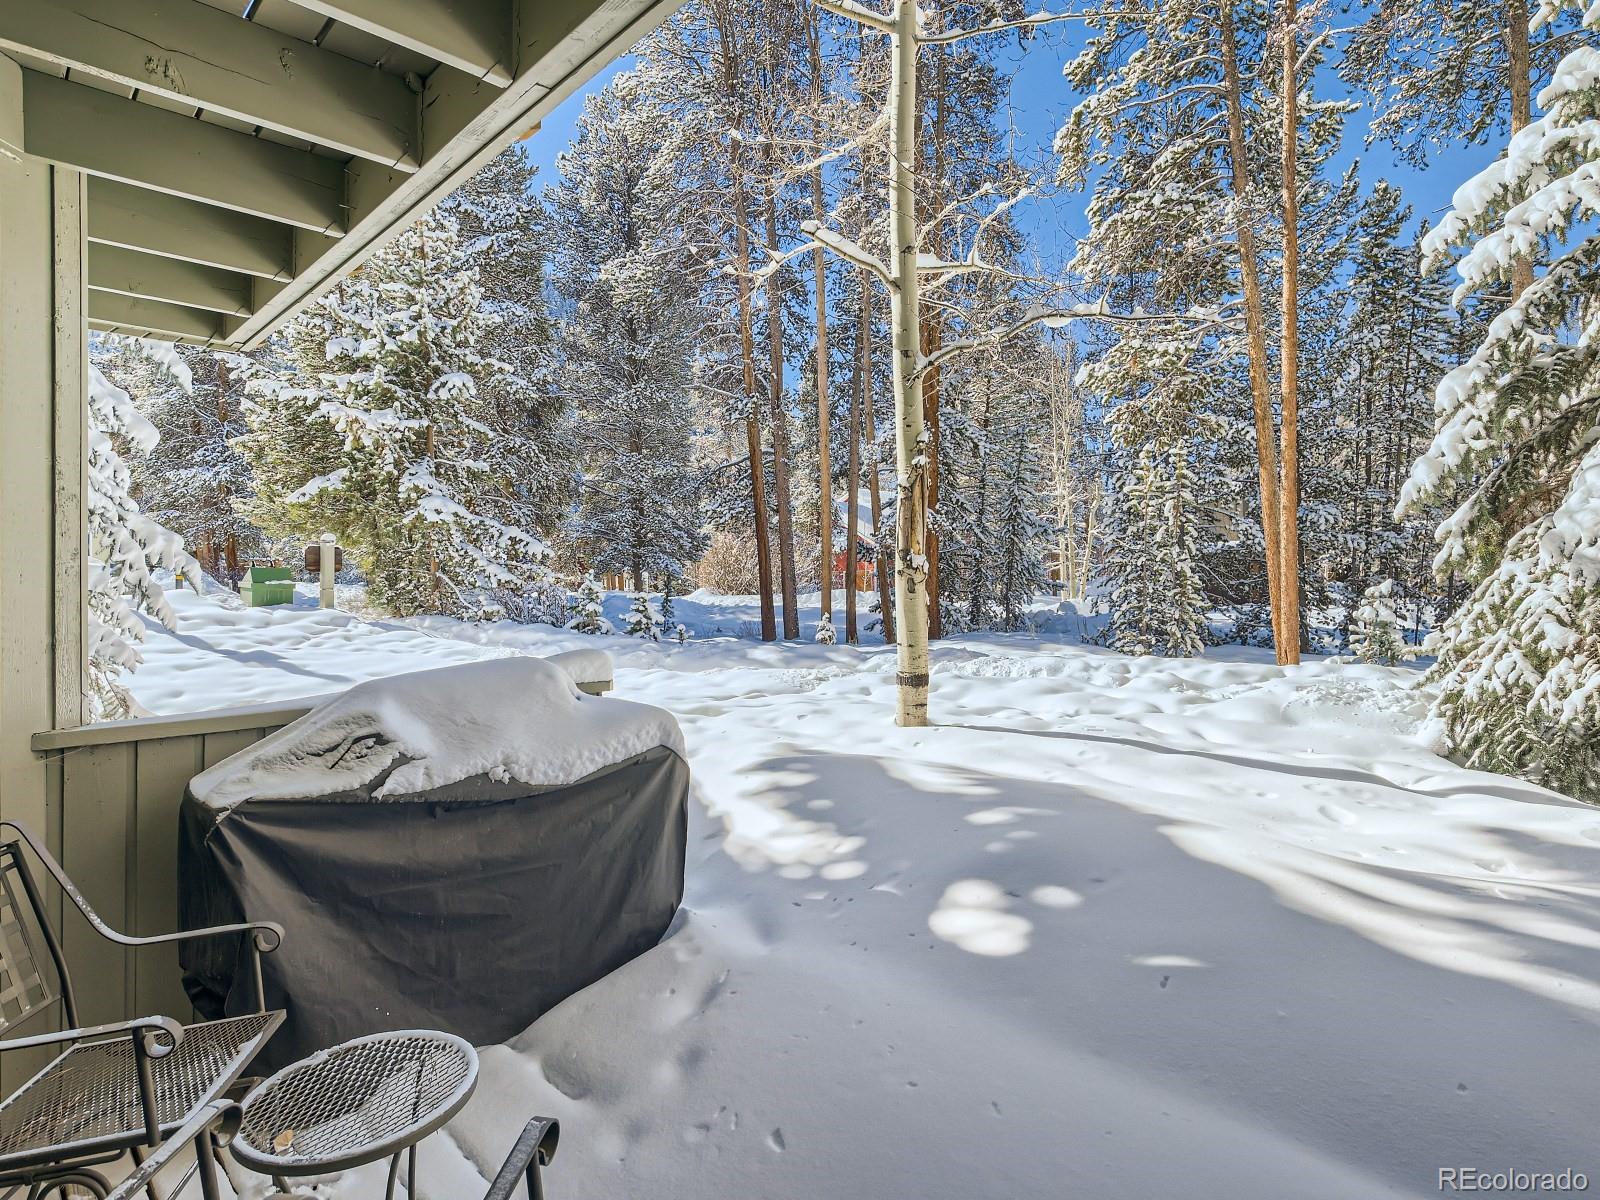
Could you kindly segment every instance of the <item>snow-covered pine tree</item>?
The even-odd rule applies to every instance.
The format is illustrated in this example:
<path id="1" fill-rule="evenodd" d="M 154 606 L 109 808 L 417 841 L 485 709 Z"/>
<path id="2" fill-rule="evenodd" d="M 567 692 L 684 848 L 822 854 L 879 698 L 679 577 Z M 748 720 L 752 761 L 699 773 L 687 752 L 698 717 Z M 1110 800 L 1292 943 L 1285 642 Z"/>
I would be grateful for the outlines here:
<path id="1" fill-rule="evenodd" d="M 654 641 L 660 641 L 663 625 L 661 614 L 647 593 L 641 592 L 635 596 L 630 608 L 624 632 L 628 635 Z"/>
<path id="2" fill-rule="evenodd" d="M 1213 412 L 1234 427 L 1219 445 L 1225 470 L 1205 469 L 1207 485 L 1225 473 L 1237 485 L 1254 476 L 1247 508 L 1257 516 L 1258 531 L 1233 539 L 1231 557 L 1257 551 L 1251 579 L 1235 568 L 1222 573 L 1238 601 L 1270 598 L 1279 662 L 1298 662 L 1305 555 L 1300 545 L 1302 480 L 1298 480 L 1298 396 L 1326 374 L 1311 324 L 1316 290 L 1329 284 L 1342 208 L 1354 197 L 1354 177 L 1330 178 L 1328 164 L 1338 145 L 1348 100 L 1314 100 L 1307 85 L 1326 52 L 1325 7 L 1306 5 L 1285 79 L 1284 5 L 1227 0 L 1169 0 L 1160 4 L 1103 5 L 1085 16 L 1095 33 L 1065 70 L 1069 81 L 1088 95 L 1056 137 L 1064 182 L 1095 189 L 1089 208 L 1091 228 L 1072 264 L 1088 282 L 1147 309 L 1205 305 L 1228 306 L 1243 323 L 1201 349 L 1212 358 Z M 1297 280 L 1287 279 L 1292 247 L 1301 263 Z"/>
<path id="3" fill-rule="evenodd" d="M 252 368 L 246 414 L 252 431 L 237 443 L 257 474 L 258 492 L 248 510 L 268 532 L 309 537 L 327 529 L 354 552 L 367 577 L 372 600 L 394 614 L 440 613 L 469 618 L 499 616 L 496 592 L 520 590 L 545 578 L 548 550 L 537 536 L 501 518 L 499 486 L 490 459 L 497 436 L 486 386 L 504 377 L 505 365 L 482 354 L 481 340 L 496 319 L 484 309 L 475 269 L 461 258 L 455 222 L 435 214 L 409 230 L 290 326 L 284 353 Z"/>
<path id="4" fill-rule="evenodd" d="M 1360 604 L 1351 612 L 1348 623 L 1348 641 L 1351 655 L 1361 663 L 1393 666 L 1416 658 L 1415 649 L 1405 640 L 1396 610 L 1396 588 L 1394 579 L 1384 578 L 1369 586 L 1363 594 Z"/>
<path id="5" fill-rule="evenodd" d="M 547 539 L 558 530 L 572 502 L 575 483 L 571 463 L 574 447 L 569 409 L 555 384 L 554 330 L 546 299 L 547 236 L 543 208 L 535 188 L 537 169 L 515 144 L 505 150 L 439 205 L 439 214 L 456 222 L 462 264 L 475 270 L 483 296 L 480 307 L 494 319 L 480 332 L 478 352 L 505 367 L 479 379 L 486 420 L 496 433 L 484 450 L 496 491 L 496 516 Z"/>
<path id="6" fill-rule="evenodd" d="M 1197 337 L 1156 324 L 1129 332 L 1079 373 L 1083 388 L 1108 402 L 1119 401 L 1107 420 L 1117 448 L 1111 458 L 1119 478 L 1105 575 L 1111 584 L 1112 646 L 1127 653 L 1195 656 L 1203 653 L 1208 603 L 1198 571 L 1198 506 L 1189 465 L 1194 441 L 1203 434 L 1217 435 L 1219 423 L 1204 412 L 1214 384 Z"/>
<path id="7" fill-rule="evenodd" d="M 580 416 L 577 432 L 583 474 L 577 510 L 566 532 L 597 570 L 624 572 L 641 592 L 652 574 L 683 575 L 703 550 L 700 480 L 692 455 L 696 345 L 709 316 L 703 308 L 693 243 L 682 231 L 698 218 L 691 211 L 694 193 L 678 187 L 676 142 L 687 135 L 656 98 L 644 73 L 626 71 L 586 103 L 573 144 L 562 159 L 562 180 L 548 192 L 555 289 L 562 301 L 559 382 Z"/>
<path id="8" fill-rule="evenodd" d="M 1422 274 L 1420 245 L 1403 233 L 1412 215 L 1396 188 L 1380 179 L 1361 208 L 1347 289 L 1349 312 L 1342 369 L 1331 373 L 1330 420 L 1321 432 L 1320 472 L 1328 477 L 1341 545 L 1330 556 L 1330 572 L 1354 593 L 1373 577 L 1392 576 L 1408 594 L 1425 595 L 1431 588 L 1432 530 L 1442 513 L 1435 508 L 1395 521 L 1392 513 L 1407 472 L 1430 438 L 1429 400 L 1440 375 L 1451 366 L 1457 317 L 1449 309 L 1449 289 L 1440 270 Z"/>
<path id="9" fill-rule="evenodd" d="M 1048 585 L 1044 556 L 1055 541 L 1055 527 L 1049 518 L 1051 500 L 1041 452 L 1050 435 L 1049 400 L 1039 382 L 1052 352 L 1037 338 L 1002 352 L 979 352 L 951 364 L 940 376 L 942 464 L 937 522 L 941 552 L 939 579 L 945 631 L 985 628 L 1020 629 L 1031 601 Z"/>
<path id="10" fill-rule="evenodd" d="M 144 627 L 138 614 L 145 613 L 172 629 L 177 618 L 153 572 L 161 567 L 183 572 L 198 588 L 201 572 L 199 564 L 185 551 L 181 537 L 147 517 L 132 496 L 128 461 L 149 454 L 159 442 L 159 432 L 139 411 L 126 391 L 109 381 L 94 359 L 145 355 L 172 372 L 180 386 L 187 386 L 187 367 L 166 344 L 133 343 L 133 347 L 98 338 L 92 343 L 88 398 L 87 509 L 88 542 L 87 615 L 88 710 L 92 720 L 120 719 L 132 713 L 132 699 L 122 677 L 140 664 Z"/>
<path id="11" fill-rule="evenodd" d="M 119 360 L 117 374 L 138 407 L 159 432 L 159 440 L 149 454 L 130 460 L 134 494 L 146 515 L 179 535 L 211 577 L 236 585 L 242 572 L 241 560 L 262 555 L 266 546 L 261 530 L 241 514 L 240 506 L 247 504 L 256 487 L 250 468 L 232 440 L 249 432 L 242 410 L 244 384 L 233 376 L 236 357 L 188 346 L 174 347 L 187 369 L 186 383 L 153 362 L 127 370 Z"/>
<path id="12" fill-rule="evenodd" d="M 815 635 L 815 640 L 817 644 L 830 646 L 836 644 L 837 638 L 837 632 L 829 615 L 825 613 L 821 617 Z"/>
<path id="13" fill-rule="evenodd" d="M 1461 484 L 1467 497 L 1439 527 L 1436 572 L 1460 572 L 1476 585 L 1467 601 L 1433 637 L 1439 660 L 1429 673 L 1449 748 L 1475 767 L 1523 776 L 1575 796 L 1600 799 L 1600 495 L 1600 239 L 1593 223 L 1600 206 L 1591 181 L 1600 164 L 1594 130 L 1600 121 L 1600 47 L 1591 40 L 1567 53 L 1536 101 L 1545 115 L 1512 137 L 1505 155 L 1457 191 L 1454 206 L 1424 244 L 1432 260 L 1465 246 L 1456 300 L 1504 289 L 1520 263 L 1539 261 L 1544 269 L 1491 325 L 1476 353 L 1442 378 L 1436 395 L 1436 434 L 1403 488 L 1396 516 L 1402 518 Z M 1600 9 L 1588 8 L 1589 29 L 1600 34 Z M 1544 7 L 1553 16 L 1559 2 L 1548 0 Z"/>
<path id="14" fill-rule="evenodd" d="M 611 633 L 613 628 L 603 613 L 604 591 L 593 577 L 584 577 L 570 608 L 572 616 L 566 627 L 569 631 L 592 635 Z"/>
<path id="15" fill-rule="evenodd" d="M 1570 42 L 1577 22 L 1561 2 L 1545 4 L 1528 0 L 1385 0 L 1361 7 L 1366 19 L 1354 29 L 1338 65 L 1342 77 L 1371 96 L 1371 137 L 1392 142 L 1414 166 L 1425 163 L 1430 153 L 1455 143 L 1485 144 L 1511 127 L 1514 132 L 1531 116 L 1529 78 L 1546 78 Z M 1530 37 L 1529 18 L 1542 6 L 1550 15 Z"/>

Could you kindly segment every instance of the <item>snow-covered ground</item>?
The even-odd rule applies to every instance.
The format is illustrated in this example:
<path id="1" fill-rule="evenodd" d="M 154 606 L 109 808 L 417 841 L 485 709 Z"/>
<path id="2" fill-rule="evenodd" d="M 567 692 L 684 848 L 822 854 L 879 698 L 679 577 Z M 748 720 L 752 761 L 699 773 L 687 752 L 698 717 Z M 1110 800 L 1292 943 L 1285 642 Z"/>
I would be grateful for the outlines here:
<path id="1" fill-rule="evenodd" d="M 523 1120 L 539 1111 L 565 1126 L 551 1194 L 666 1197 L 1364 1197 L 1438 1195 L 1441 1167 L 1600 1172 L 1592 1126 L 1600 1069 L 1600 812 L 1519 782 L 1462 770 L 1430 752 L 1412 672 L 1318 662 L 1281 670 L 1250 650 L 1189 662 L 1124 657 L 1050 636 L 957 637 L 935 648 L 931 730 L 892 725 L 893 657 L 881 646 L 764 645 L 736 635 L 755 622 L 746 601 L 679 600 L 698 637 L 683 646 L 435 620 L 369 623 L 308 609 L 229 611 L 210 599 L 178 598 L 179 631 L 152 630 L 133 692 L 148 709 L 167 712 L 323 693 L 358 679 L 479 657 L 604 644 L 616 654 L 618 694 L 668 707 L 683 726 L 696 785 L 687 892 L 680 918 L 661 946 L 560 1006 L 507 1046 L 484 1048 L 482 1083 L 464 1115 L 423 1149 L 421 1195 L 440 1200 L 479 1196 Z M 366 1174 L 338 1190 L 356 1196 L 381 1182 Z"/>

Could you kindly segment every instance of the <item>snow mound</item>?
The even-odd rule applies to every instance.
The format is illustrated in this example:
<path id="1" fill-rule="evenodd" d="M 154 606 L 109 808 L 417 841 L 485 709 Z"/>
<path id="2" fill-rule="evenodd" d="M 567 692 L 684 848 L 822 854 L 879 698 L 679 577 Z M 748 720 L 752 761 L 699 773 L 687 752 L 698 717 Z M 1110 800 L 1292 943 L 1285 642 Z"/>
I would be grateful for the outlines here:
<path id="1" fill-rule="evenodd" d="M 636 703 L 584 696 L 561 664 L 518 656 L 416 672 L 361 683 L 259 742 L 196 776 L 190 785 L 197 800 L 209 806 L 226 809 L 246 800 L 320 797 L 370 788 L 373 799 L 408 796 L 478 777 L 545 788 L 566 786 L 604 767 L 659 747 L 685 752 L 677 721 L 664 710 Z"/>

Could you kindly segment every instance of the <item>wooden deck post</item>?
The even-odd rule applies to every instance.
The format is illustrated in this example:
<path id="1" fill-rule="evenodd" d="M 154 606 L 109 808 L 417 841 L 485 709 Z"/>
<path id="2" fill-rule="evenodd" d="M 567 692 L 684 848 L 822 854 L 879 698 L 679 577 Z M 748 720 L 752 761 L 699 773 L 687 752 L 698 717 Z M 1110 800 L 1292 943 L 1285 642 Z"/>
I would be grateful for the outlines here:
<path id="1" fill-rule="evenodd" d="M 22 155 L 22 77 L 15 62 L 0 56 L 0 817 L 27 822 L 60 851 L 60 764 L 49 764 L 29 747 L 33 733 L 82 722 L 85 618 L 83 575 L 86 414 L 85 224 L 83 175 Z M 0 1088 L 8 1088 L 27 1056 L 7 1056 Z"/>

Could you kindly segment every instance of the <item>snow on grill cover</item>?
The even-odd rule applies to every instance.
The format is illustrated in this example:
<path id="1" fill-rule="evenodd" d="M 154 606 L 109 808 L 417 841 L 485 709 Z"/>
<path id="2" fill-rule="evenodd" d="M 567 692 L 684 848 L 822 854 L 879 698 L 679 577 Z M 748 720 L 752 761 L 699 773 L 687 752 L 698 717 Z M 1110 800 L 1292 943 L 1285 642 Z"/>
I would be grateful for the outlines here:
<path id="1" fill-rule="evenodd" d="M 419 1027 L 444 1029 L 479 1045 L 505 1041 L 556 1004 L 657 943 L 683 897 L 688 776 L 680 730 L 671 714 L 651 706 L 582 694 L 563 663 L 514 656 L 364 682 L 192 779 L 180 812 L 180 909 L 185 928 L 247 920 L 275 920 L 287 930 L 282 948 L 262 958 L 268 1002 L 289 1015 L 255 1065 L 268 1070 L 363 1033 Z M 254 989 L 238 945 L 193 942 L 183 952 L 184 983 L 200 1015 L 209 1018 L 249 1011 Z"/>

